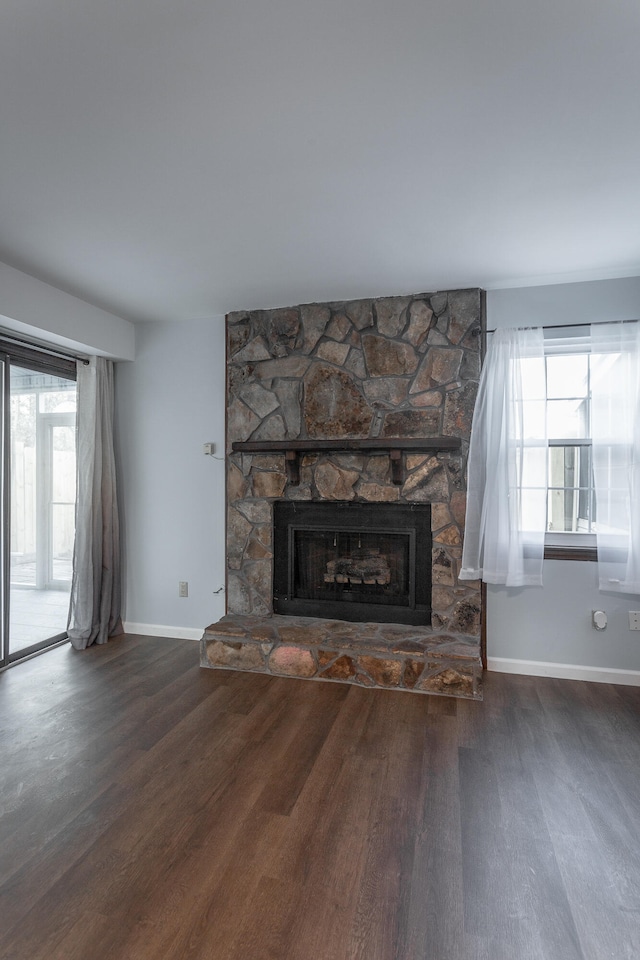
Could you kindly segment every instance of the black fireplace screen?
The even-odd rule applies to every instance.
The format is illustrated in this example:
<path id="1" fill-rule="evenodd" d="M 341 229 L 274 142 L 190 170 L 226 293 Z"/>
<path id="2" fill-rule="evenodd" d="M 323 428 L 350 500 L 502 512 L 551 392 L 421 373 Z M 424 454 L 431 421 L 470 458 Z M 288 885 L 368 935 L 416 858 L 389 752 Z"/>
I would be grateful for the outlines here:
<path id="1" fill-rule="evenodd" d="M 371 621 L 430 624 L 431 555 L 430 506 L 421 504 L 307 503 L 277 502 L 274 506 L 274 611 L 281 613 L 334 618 L 357 621 Z"/>

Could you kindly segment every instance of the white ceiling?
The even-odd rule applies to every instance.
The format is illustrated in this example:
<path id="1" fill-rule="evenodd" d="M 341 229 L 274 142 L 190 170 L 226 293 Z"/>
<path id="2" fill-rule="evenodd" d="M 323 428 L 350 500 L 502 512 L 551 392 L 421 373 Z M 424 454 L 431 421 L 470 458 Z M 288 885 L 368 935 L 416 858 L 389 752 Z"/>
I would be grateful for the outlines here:
<path id="1" fill-rule="evenodd" d="M 475 285 L 489 287 L 546 279 L 585 279 L 640 274 L 640 4 L 634 0 L 196 0 L 3 0 L 0 9 L 0 259 L 130 320 L 201 318 L 237 309 Z"/>

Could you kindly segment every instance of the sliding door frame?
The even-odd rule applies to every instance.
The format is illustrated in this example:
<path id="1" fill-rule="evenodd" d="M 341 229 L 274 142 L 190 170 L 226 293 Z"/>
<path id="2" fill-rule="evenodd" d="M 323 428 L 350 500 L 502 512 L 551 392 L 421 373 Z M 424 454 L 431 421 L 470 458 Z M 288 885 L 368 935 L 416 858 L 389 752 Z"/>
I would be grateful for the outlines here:
<path id="1" fill-rule="evenodd" d="M 0 400 L 1 407 L 0 416 L 0 483 L 1 487 L 0 508 L 0 568 L 1 654 L 0 667 L 8 666 L 10 660 L 9 649 L 10 639 L 9 635 L 10 562 L 11 525 L 10 480 L 11 464 L 9 438 L 10 434 L 10 359 L 8 353 L 2 352 L 0 356 L 1 383 Z"/>
<path id="2" fill-rule="evenodd" d="M 16 344 L 3 340 L 0 333 L 0 488 L 0 521 L 0 669 L 67 639 L 66 630 L 10 654 L 11 542 L 11 381 L 10 370 L 13 365 L 75 381 L 77 377 L 75 360 L 51 353 L 41 348 L 32 348 L 21 343 Z"/>

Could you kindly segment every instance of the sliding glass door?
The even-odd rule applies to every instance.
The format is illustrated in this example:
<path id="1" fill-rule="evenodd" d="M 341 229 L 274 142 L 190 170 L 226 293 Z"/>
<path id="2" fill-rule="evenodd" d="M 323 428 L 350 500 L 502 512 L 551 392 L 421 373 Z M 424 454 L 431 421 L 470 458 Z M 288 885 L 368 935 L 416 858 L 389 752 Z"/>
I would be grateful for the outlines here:
<path id="1" fill-rule="evenodd" d="M 76 475 L 75 423 L 76 387 L 74 378 L 59 375 L 60 363 L 49 365 L 40 357 L 34 365 L 6 354 L 1 358 L 2 402 L 2 459 L 3 463 L 2 530 L 2 650 L 4 663 L 18 659 L 66 636 L 73 557 Z"/>

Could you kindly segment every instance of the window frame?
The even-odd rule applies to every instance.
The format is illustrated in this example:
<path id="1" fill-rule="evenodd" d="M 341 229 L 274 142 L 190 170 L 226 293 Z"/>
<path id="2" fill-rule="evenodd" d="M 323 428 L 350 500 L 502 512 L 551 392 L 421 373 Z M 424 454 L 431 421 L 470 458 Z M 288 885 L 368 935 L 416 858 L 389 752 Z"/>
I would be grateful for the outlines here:
<path id="1" fill-rule="evenodd" d="M 595 532 L 551 531 L 546 530 L 544 541 L 544 559 L 597 561 L 597 545 Z M 590 356 L 590 328 L 586 325 L 573 330 L 568 337 L 563 327 L 544 329 L 545 369 L 549 357 L 586 354 Z M 591 425 L 591 375 L 589 366 L 587 394 L 589 428 L 587 437 L 577 438 L 547 438 L 548 448 L 584 447 L 592 450 Z M 588 498 L 593 502 L 594 492 L 592 456 L 590 451 L 589 456 L 589 483 L 586 489 Z M 581 488 L 563 487 L 549 484 L 548 490 L 573 490 Z"/>
<path id="2" fill-rule="evenodd" d="M 11 367 L 23 367 L 40 374 L 49 375 L 77 382 L 77 365 L 74 359 L 47 352 L 46 348 L 15 342 L 0 333 L 0 360 L 2 364 L 1 382 L 3 398 L 2 408 L 3 416 L 1 436 L 3 455 L 0 465 L 0 497 L 3 522 L 0 540 L 0 628 L 0 671 L 37 653 L 68 641 L 66 630 L 17 649 L 11 649 L 10 624 L 11 582 L 11 440 Z"/>

